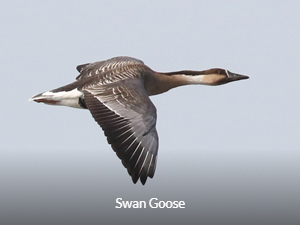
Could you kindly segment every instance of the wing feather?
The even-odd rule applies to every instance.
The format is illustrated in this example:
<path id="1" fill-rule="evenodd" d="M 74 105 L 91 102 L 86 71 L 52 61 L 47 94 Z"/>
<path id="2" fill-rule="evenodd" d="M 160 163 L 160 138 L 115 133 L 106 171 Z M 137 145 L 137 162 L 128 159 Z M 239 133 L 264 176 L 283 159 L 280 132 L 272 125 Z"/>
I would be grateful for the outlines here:
<path id="1" fill-rule="evenodd" d="M 109 143 L 126 168 L 134 183 L 139 179 L 144 185 L 148 177 L 153 178 L 155 171 L 158 146 L 158 137 L 156 129 L 156 109 L 146 93 L 141 78 L 122 80 L 104 85 L 96 86 L 91 84 L 87 84 L 83 87 L 85 102 L 93 117 L 103 129 Z"/>
<path id="2" fill-rule="evenodd" d="M 140 60 L 130 57 L 122 56 L 120 57 L 115 57 L 107 60 L 91 63 L 89 63 L 77 66 L 77 70 L 80 72 L 80 75 L 76 77 L 76 80 L 84 79 L 109 71 L 122 68 L 126 69 L 127 66 L 134 65 L 144 65 L 144 63 Z M 123 76 L 119 74 L 115 74 L 114 77 L 121 76 Z"/>

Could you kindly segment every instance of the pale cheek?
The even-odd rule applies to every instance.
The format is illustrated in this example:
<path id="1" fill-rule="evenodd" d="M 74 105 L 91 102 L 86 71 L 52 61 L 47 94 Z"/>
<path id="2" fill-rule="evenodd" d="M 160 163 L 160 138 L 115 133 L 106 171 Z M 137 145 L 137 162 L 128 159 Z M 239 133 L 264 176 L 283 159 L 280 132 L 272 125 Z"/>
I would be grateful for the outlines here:
<path id="1" fill-rule="evenodd" d="M 221 84 L 226 83 L 226 78 L 222 76 L 218 75 L 208 75 L 210 76 L 205 76 L 203 77 L 203 81 L 201 81 L 205 84 L 212 85 L 217 85 Z"/>

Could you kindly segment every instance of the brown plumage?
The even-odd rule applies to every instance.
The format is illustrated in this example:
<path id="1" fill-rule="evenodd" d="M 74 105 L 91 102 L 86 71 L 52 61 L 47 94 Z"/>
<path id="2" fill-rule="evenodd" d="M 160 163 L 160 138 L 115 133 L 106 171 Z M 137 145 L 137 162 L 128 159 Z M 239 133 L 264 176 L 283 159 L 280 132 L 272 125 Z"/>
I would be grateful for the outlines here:
<path id="1" fill-rule="evenodd" d="M 121 160 L 123 164 L 127 169 L 135 184 L 139 178 L 144 185 L 148 177 L 152 178 L 154 175 L 157 161 L 158 141 L 158 137 L 156 129 L 156 109 L 148 96 L 159 94 L 167 91 L 172 88 L 183 85 L 192 84 L 219 85 L 234 81 L 248 78 L 247 76 L 235 74 L 223 69 L 213 69 L 201 71 L 193 71 L 187 70 L 165 73 L 156 72 L 145 65 L 142 61 L 128 57 L 117 57 L 107 60 L 78 66 L 77 69 L 80 73 L 75 82 L 65 86 L 33 96 L 30 100 L 53 105 L 62 105 L 71 107 L 88 109 L 97 123 L 101 126 L 107 138 L 108 142 Z"/>

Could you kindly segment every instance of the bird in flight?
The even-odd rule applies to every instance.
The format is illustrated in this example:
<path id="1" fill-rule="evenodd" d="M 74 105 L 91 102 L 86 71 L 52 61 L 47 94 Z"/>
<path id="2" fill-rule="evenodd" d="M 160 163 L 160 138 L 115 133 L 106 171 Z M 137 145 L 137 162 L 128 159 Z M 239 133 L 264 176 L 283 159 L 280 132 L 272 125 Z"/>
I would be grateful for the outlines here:
<path id="1" fill-rule="evenodd" d="M 158 135 L 156 129 L 156 120 L 157 116 L 155 107 L 148 96 L 162 93 L 179 86 L 192 84 L 213 85 L 220 85 L 235 81 L 249 78 L 248 76 L 236 74 L 224 69 L 217 68 L 200 71 L 185 70 L 173 72 L 155 72 L 147 66 L 140 60 L 129 57 L 115 57 L 108 60 L 85 64 L 77 66 L 79 74 L 74 82 L 56 89 L 38 94 L 29 99 L 30 101 L 41 102 L 46 104 L 67 106 L 77 108 L 88 109 L 97 123 L 101 126 L 107 138 L 108 142 L 121 160 L 135 184 L 139 179 L 144 186 L 148 177 L 153 178 L 156 169 L 158 146 Z"/>

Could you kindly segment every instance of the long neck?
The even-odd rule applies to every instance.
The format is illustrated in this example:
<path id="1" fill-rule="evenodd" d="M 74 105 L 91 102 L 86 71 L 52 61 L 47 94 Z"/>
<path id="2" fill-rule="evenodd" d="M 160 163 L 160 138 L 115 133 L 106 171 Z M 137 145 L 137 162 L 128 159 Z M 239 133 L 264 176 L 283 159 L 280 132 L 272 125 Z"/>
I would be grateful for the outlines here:
<path id="1" fill-rule="evenodd" d="M 179 71 L 177 72 L 163 73 L 159 73 L 155 72 L 145 78 L 145 87 L 149 95 L 154 95 L 162 93 L 179 86 L 191 84 L 206 84 L 202 82 L 202 77 L 203 73 L 200 71 Z"/>

